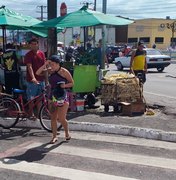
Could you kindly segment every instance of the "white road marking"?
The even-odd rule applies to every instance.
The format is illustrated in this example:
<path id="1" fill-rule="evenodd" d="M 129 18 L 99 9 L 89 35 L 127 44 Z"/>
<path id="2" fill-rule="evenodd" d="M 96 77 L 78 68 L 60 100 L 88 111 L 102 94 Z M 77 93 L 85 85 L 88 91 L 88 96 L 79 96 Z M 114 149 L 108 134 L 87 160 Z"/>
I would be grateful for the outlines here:
<path id="1" fill-rule="evenodd" d="M 117 135 L 111 136 L 106 135 L 102 134 L 86 133 L 86 135 L 82 135 L 82 133 L 76 132 L 71 132 L 72 137 L 76 139 L 83 140 L 97 141 L 101 142 L 116 143 L 129 145 L 142 146 L 154 148 L 159 148 L 171 150 L 176 150 L 176 143 L 169 142 L 163 141 L 153 140 L 140 138 L 124 136 Z M 59 136 L 64 137 L 64 134 L 60 134 Z"/>
<path id="2" fill-rule="evenodd" d="M 105 174 L 101 173 L 92 172 L 79 170 L 68 168 L 59 167 L 48 165 L 36 163 L 29 163 L 25 161 L 20 161 L 12 159 L 4 159 L 3 163 L 1 160 L 0 164 L 0 168 L 18 171 L 24 172 L 31 173 L 48 176 L 53 177 L 69 179 L 74 180 L 79 180 L 77 179 L 86 180 L 91 180 L 89 179 L 98 180 L 135 180 L 134 178 L 130 178 L 118 176 L 110 175 Z"/>
<path id="3" fill-rule="evenodd" d="M 87 148 L 80 147 L 76 147 L 70 146 L 63 144 L 65 145 L 63 145 L 52 150 L 50 152 L 54 153 L 58 153 L 76 156 L 99 159 L 104 160 L 119 162 L 142 165 L 147 166 L 161 168 L 171 169 L 176 170 L 176 160 L 172 159 L 157 157 L 141 155 L 130 154 L 126 153 L 120 153 L 113 151 L 96 150 Z M 42 145 L 40 144 L 42 143 L 34 143 L 26 147 L 27 149 L 34 148 Z M 49 145 L 48 148 L 50 148 Z"/>
<path id="4" fill-rule="evenodd" d="M 164 97 L 174 99 L 176 99 L 176 97 L 164 95 L 162 94 L 155 93 L 144 91 L 144 93 L 151 94 L 152 95 Z"/>

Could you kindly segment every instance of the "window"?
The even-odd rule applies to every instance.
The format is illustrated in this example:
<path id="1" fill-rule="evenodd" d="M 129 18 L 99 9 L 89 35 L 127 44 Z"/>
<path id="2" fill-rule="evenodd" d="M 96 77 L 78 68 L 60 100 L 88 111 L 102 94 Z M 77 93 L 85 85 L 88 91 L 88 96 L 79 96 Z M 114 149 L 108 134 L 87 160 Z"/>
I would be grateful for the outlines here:
<path id="1" fill-rule="evenodd" d="M 136 43 L 138 40 L 138 38 L 128 38 L 128 43 Z"/>
<path id="2" fill-rule="evenodd" d="M 164 38 L 162 37 L 155 37 L 155 43 L 158 43 L 163 44 L 164 40 Z"/>
<path id="3" fill-rule="evenodd" d="M 142 37 L 138 40 L 145 42 L 143 43 L 149 43 L 150 41 L 150 37 Z"/>
<path id="4" fill-rule="evenodd" d="M 172 39 L 169 41 L 174 42 L 176 43 L 176 38 L 170 38 Z"/>

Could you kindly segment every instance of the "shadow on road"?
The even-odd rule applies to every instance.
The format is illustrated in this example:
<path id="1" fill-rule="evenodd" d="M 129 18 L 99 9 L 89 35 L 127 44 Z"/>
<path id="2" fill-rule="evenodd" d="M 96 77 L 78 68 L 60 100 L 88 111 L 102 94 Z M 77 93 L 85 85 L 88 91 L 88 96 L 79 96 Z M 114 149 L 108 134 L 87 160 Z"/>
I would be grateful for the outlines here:
<path id="1" fill-rule="evenodd" d="M 19 128 L 21 129 L 17 128 L 19 129 L 13 128 L 15 129 L 2 129 L 0 132 L 0 140 L 10 140 L 10 141 L 14 139 L 19 136 L 21 137 L 25 136 L 29 133 L 31 129 L 29 128 Z"/>
<path id="2" fill-rule="evenodd" d="M 20 162 L 21 161 L 31 162 L 38 161 L 42 160 L 47 154 L 50 151 L 60 146 L 64 143 L 67 143 L 67 141 L 62 141 L 53 145 L 49 143 L 46 143 L 36 147 L 29 149 L 25 152 L 23 154 L 12 156 L 8 156 L 0 160 L 5 164 L 15 164 Z"/>

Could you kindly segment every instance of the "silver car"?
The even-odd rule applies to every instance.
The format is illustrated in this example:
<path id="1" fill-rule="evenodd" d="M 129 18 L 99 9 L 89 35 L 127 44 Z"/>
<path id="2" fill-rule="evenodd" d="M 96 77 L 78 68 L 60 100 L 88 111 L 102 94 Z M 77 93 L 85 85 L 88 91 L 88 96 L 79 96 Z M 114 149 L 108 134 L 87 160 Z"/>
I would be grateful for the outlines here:
<path id="1" fill-rule="evenodd" d="M 171 63 L 171 57 L 167 55 L 164 55 L 160 50 L 151 48 L 146 48 L 144 49 L 146 52 L 147 67 L 148 69 L 153 68 L 155 68 L 159 71 L 157 72 L 161 72 L 163 71 L 165 67 L 169 66 Z M 125 56 L 115 58 L 115 60 L 114 62 L 117 67 L 117 70 L 123 70 L 123 68 L 130 68 L 130 61 L 133 50 L 132 50 Z"/>

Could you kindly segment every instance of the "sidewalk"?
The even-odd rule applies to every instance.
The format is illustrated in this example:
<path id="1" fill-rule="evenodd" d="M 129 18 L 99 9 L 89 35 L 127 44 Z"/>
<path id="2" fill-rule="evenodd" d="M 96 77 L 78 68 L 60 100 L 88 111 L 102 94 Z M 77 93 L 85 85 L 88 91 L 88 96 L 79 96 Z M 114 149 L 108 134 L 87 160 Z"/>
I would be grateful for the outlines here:
<path id="1" fill-rule="evenodd" d="M 111 111 L 107 113 L 104 112 L 104 108 L 105 107 L 101 106 L 99 108 L 95 109 L 88 109 L 84 112 L 69 113 L 68 118 L 71 130 L 76 130 L 94 132 L 115 134 L 132 136 L 145 138 L 161 140 L 166 141 L 171 141 L 176 142 L 176 121 L 174 116 L 171 111 L 166 113 L 167 112 L 160 109 L 154 109 L 155 115 L 151 116 L 144 114 L 144 115 L 128 117 L 130 116 L 122 116 L 118 114 Z"/>
<path id="2" fill-rule="evenodd" d="M 112 107 L 110 107 L 110 111 L 108 113 L 104 112 L 104 106 L 101 105 L 99 100 L 95 105 L 99 105 L 99 108 L 93 109 L 87 109 L 82 112 L 69 112 L 67 118 L 69 121 L 69 126 L 71 131 L 84 131 L 91 132 L 106 133 L 131 136 L 146 138 L 159 140 L 166 141 L 176 142 L 176 127 L 175 108 L 164 108 L 159 104 L 159 108 L 153 109 L 156 115 L 151 116 L 144 114 L 144 115 L 128 117 L 130 116 L 122 116 L 112 111 Z M 26 120 L 28 121 L 18 123 L 16 126 L 18 127 L 22 127 L 41 128 L 40 121 L 33 122 Z"/>

